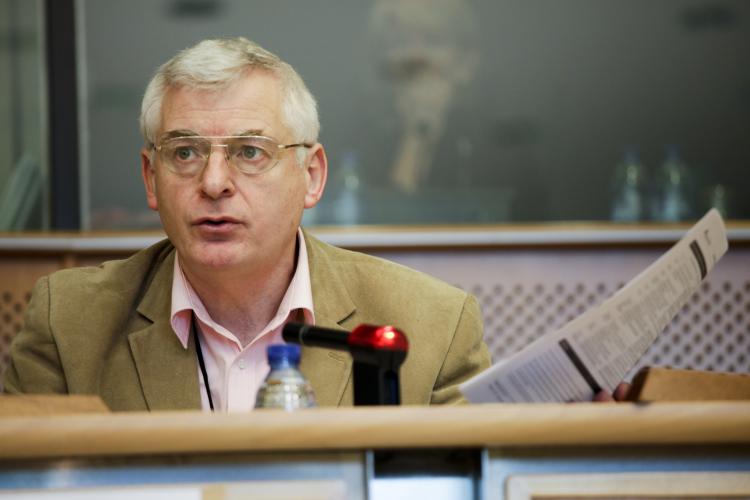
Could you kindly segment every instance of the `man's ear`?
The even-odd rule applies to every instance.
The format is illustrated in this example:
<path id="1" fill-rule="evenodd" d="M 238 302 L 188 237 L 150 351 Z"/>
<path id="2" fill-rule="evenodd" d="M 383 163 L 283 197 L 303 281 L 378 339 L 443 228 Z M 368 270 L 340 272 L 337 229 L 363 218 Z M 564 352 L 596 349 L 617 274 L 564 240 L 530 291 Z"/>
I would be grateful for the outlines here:
<path id="1" fill-rule="evenodd" d="M 153 210 L 158 211 L 158 203 L 156 193 L 156 183 L 154 167 L 151 160 L 151 150 L 144 147 L 140 151 L 142 171 L 142 176 L 146 193 L 148 206 Z"/>
<path id="2" fill-rule="evenodd" d="M 323 194 L 327 178 L 327 158 L 322 144 L 317 143 L 310 149 L 310 153 L 307 156 L 304 168 L 307 185 L 307 191 L 305 197 L 304 208 L 311 208 L 315 206 L 321 198 Z"/>

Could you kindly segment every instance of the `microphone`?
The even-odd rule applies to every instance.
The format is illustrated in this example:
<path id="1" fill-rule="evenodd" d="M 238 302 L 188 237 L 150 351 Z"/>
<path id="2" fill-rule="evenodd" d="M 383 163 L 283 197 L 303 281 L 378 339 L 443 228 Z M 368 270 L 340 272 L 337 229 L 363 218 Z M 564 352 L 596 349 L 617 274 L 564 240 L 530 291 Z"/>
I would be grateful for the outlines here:
<path id="1" fill-rule="evenodd" d="M 327 348 L 337 350 L 349 350 L 355 346 L 377 350 L 398 351 L 408 351 L 408 342 L 404 333 L 392 326 L 377 326 L 365 324 L 360 325 L 351 332 L 340 330 L 318 327 L 306 324 L 290 322 L 285 325 L 282 332 L 282 336 L 285 341 L 302 345 Z"/>
<path id="2" fill-rule="evenodd" d="M 351 333 L 339 330 L 324 328 L 298 323 L 288 323 L 283 327 L 282 336 L 285 341 L 313 347 L 321 347 L 330 349 L 348 351 L 353 359 L 354 404 L 358 406 L 363 405 L 400 405 L 399 369 L 408 352 L 408 341 L 404 333 L 392 326 L 359 325 Z"/>
<path id="3" fill-rule="evenodd" d="M 344 331 L 318 327 L 301 323 L 287 323 L 282 330 L 282 336 L 285 341 L 307 346 L 320 347 L 337 350 L 348 350 L 348 343 L 349 332 Z"/>

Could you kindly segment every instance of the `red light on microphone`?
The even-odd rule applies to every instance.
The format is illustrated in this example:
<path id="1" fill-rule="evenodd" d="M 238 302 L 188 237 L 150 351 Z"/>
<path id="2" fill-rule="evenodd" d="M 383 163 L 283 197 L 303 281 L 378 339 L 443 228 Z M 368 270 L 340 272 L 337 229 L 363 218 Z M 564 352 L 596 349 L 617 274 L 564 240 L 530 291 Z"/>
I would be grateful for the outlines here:
<path id="1" fill-rule="evenodd" d="M 404 333 L 392 326 L 377 326 L 364 324 L 354 328 L 348 338 L 348 344 L 362 347 L 366 347 L 379 350 L 404 351 L 408 351 L 408 342 Z"/>

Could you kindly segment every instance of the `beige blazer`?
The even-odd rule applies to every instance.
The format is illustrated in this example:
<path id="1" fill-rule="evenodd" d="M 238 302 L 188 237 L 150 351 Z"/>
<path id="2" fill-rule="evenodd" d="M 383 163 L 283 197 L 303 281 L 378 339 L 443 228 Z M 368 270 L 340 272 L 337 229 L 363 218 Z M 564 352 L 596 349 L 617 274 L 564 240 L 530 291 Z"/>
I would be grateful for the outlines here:
<path id="1" fill-rule="evenodd" d="M 200 409 L 198 366 L 193 338 L 185 350 L 170 326 L 170 306 L 175 249 L 167 239 L 124 260 L 107 262 L 98 267 L 63 270 L 41 279 L 36 285 L 26 313 L 25 325 L 12 344 L 10 365 L 5 374 L 5 391 L 13 393 L 51 393 L 98 394 L 112 410 Z M 305 234 L 309 259 L 316 322 L 319 326 L 349 330 L 362 323 L 391 324 L 405 331 L 411 348 L 401 370 L 401 404 L 445 403 L 461 401 L 456 385 L 489 366 L 489 353 L 483 339 L 479 306 L 473 297 L 432 277 L 381 259 L 336 248 Z M 311 382 L 320 406 L 352 405 L 351 359 L 347 353 L 317 348 L 303 348 L 301 369 Z"/>

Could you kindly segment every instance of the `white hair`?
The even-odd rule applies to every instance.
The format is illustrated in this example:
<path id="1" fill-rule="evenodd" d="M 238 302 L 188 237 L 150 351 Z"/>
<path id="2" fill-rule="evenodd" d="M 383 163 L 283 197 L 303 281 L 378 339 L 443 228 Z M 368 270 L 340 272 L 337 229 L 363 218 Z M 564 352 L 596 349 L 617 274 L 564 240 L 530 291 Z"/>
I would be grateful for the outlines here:
<path id="1" fill-rule="evenodd" d="M 182 51 L 159 67 L 146 88 L 141 107 L 140 122 L 141 132 L 148 146 L 156 142 L 155 134 L 161 125 L 161 108 L 164 96 L 170 88 L 184 87 L 218 92 L 230 85 L 245 74 L 248 69 L 259 68 L 272 72 L 280 81 L 282 88 L 281 121 L 294 135 L 294 141 L 309 143 L 317 142 L 320 127 L 316 101 L 296 71 L 287 63 L 255 43 L 242 37 L 205 40 Z"/>

